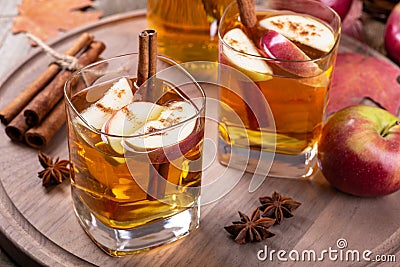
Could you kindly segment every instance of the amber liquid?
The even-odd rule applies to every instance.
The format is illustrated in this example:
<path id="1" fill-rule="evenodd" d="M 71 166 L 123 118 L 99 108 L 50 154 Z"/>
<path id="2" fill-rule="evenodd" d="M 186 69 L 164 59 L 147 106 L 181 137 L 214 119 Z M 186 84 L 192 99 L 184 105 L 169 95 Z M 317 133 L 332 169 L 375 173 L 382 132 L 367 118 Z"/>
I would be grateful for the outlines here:
<path id="1" fill-rule="evenodd" d="M 327 102 L 334 55 L 325 58 L 318 63 L 323 72 L 313 77 L 300 77 L 285 71 L 275 64 L 269 64 L 275 72 L 273 76 L 263 74 L 264 78 L 258 74 L 250 73 L 240 70 L 250 77 L 257 77 L 258 79 L 252 78 L 258 89 L 267 100 L 275 122 L 276 133 L 267 125 L 260 125 L 253 114 L 257 112 L 262 118 L 267 110 L 259 107 L 265 107 L 265 101 L 252 92 L 248 83 L 236 80 L 235 76 L 231 78 L 231 83 L 241 83 L 237 86 L 243 90 L 241 96 L 236 95 L 226 88 L 220 88 L 220 99 L 230 107 L 232 111 L 222 109 L 220 113 L 220 138 L 230 145 L 245 146 L 243 139 L 250 143 L 251 149 L 260 150 L 275 150 L 274 143 L 276 139 L 276 152 L 281 154 L 296 155 L 303 154 L 315 147 L 321 128 Z M 322 52 L 307 46 L 296 44 L 311 58 L 318 58 L 322 56 Z M 238 69 L 224 54 L 220 52 L 220 62 Z M 231 121 L 233 111 L 238 114 L 244 125 L 240 126 Z M 262 19 L 275 13 L 258 13 L 258 18 Z M 231 27 L 227 27 L 227 31 L 233 27 L 242 26 L 237 22 L 232 22 Z M 259 29 L 259 35 L 262 35 L 265 29 Z M 247 104 L 243 101 L 242 97 L 247 100 Z"/>
<path id="2" fill-rule="evenodd" d="M 148 0 L 147 7 L 148 14 L 147 18 L 149 27 L 157 30 L 158 34 L 158 45 L 159 53 L 180 62 L 197 61 L 212 61 L 216 62 L 218 58 L 218 36 L 217 34 L 218 22 L 221 17 L 225 7 L 232 1 L 230 0 Z"/>
<path id="3" fill-rule="evenodd" d="M 92 132 L 71 118 L 68 124 L 70 157 L 74 165 L 76 175 L 72 180 L 73 197 L 80 201 L 103 223 L 107 226 L 118 229 L 129 229 L 170 217 L 194 205 L 199 197 L 201 180 L 201 154 L 203 139 L 203 123 L 198 123 L 199 127 L 188 137 L 191 141 L 191 147 L 185 149 L 185 153 L 178 157 L 168 157 L 168 161 L 154 163 L 149 161 L 146 153 L 131 153 L 123 155 L 115 153 L 102 139 L 99 134 Z M 75 107 L 81 112 L 91 104 L 86 101 L 87 91 L 83 91 L 71 98 Z M 157 104 L 161 104 L 171 101 L 182 101 L 181 96 L 174 89 L 170 89 Z"/>

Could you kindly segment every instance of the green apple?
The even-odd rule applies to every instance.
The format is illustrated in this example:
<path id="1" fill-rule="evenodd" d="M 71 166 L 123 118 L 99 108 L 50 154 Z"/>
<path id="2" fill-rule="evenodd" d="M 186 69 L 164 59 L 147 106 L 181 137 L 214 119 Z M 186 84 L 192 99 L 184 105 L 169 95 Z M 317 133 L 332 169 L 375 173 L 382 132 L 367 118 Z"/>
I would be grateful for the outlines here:
<path id="1" fill-rule="evenodd" d="M 383 109 L 375 107 L 362 105 L 355 105 L 343 109 L 333 114 L 324 125 L 322 131 L 319 141 L 318 150 L 318 160 L 319 166 L 326 179 L 337 189 L 346 193 L 358 196 L 367 197 L 376 197 L 390 194 L 396 191 L 400 188 L 400 129 L 399 120 L 400 119 Z"/>

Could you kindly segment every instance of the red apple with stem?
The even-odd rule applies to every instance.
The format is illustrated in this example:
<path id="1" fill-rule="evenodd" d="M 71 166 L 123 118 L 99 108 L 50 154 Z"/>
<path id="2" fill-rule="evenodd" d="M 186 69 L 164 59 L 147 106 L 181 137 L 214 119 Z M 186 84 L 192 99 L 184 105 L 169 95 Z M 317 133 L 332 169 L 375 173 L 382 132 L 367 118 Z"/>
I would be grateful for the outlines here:
<path id="1" fill-rule="evenodd" d="M 387 195 L 396 191 L 400 188 L 400 127 L 399 120 L 400 119 L 383 109 L 376 107 L 361 105 L 355 105 L 343 109 L 333 114 L 327 121 L 323 127 L 318 146 L 318 159 L 320 168 L 325 177 L 335 188 L 346 193 L 363 197 L 374 197 Z"/>

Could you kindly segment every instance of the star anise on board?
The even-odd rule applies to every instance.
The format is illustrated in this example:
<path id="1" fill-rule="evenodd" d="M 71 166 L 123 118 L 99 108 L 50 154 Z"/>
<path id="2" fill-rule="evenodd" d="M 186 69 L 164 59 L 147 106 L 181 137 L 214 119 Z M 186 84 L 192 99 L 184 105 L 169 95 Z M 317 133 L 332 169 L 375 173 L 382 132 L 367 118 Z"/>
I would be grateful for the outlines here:
<path id="1" fill-rule="evenodd" d="M 232 222 L 232 225 L 224 227 L 225 230 L 231 234 L 234 238 L 235 242 L 240 244 L 244 244 L 248 242 L 257 242 L 276 235 L 272 233 L 267 229 L 275 223 L 275 219 L 267 218 L 261 218 L 259 208 L 258 208 L 252 212 L 250 218 L 246 215 L 239 211 L 239 215 L 242 221 L 236 221 Z"/>
<path id="2" fill-rule="evenodd" d="M 67 178 L 71 175 L 73 175 L 73 171 L 71 162 L 67 160 L 60 160 L 57 157 L 54 161 L 51 157 L 42 152 L 40 152 L 38 156 L 40 163 L 44 169 L 38 173 L 38 177 L 42 179 L 42 185 L 48 187 L 46 186 L 54 185 L 62 183 L 63 180 Z"/>
<path id="3" fill-rule="evenodd" d="M 293 217 L 293 212 L 302 204 L 296 201 L 289 197 L 283 196 L 276 192 L 274 192 L 271 197 L 268 196 L 264 197 L 260 197 L 259 200 L 261 204 L 260 209 L 263 212 L 261 216 L 276 219 L 275 223 L 280 224 L 283 220 L 285 218 Z"/>

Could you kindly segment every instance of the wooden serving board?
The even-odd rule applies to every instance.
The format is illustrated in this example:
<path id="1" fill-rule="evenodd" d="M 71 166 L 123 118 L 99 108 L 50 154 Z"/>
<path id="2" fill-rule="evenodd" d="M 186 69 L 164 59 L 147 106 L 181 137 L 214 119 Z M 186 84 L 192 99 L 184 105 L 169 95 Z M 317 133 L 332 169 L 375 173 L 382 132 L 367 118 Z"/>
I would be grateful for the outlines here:
<path id="1" fill-rule="evenodd" d="M 400 192 L 381 198 L 359 198 L 346 195 L 333 189 L 318 172 L 312 180 L 297 180 L 268 178 L 254 194 L 247 191 L 251 175 L 245 174 L 234 189 L 217 201 L 201 207 L 201 217 L 200 228 L 187 237 L 175 243 L 135 255 L 118 258 L 111 257 L 102 252 L 88 237 L 81 228 L 73 212 L 68 181 L 49 190 L 41 186 L 41 180 L 37 178 L 37 172 L 41 170 L 37 157 L 38 151 L 10 142 L 4 133 L 2 125 L 0 143 L 0 239 L 0 244 L 20 265 L 31 266 L 39 264 L 51 266 L 124 266 L 182 265 L 203 266 L 251 266 L 269 264 L 258 260 L 256 253 L 267 245 L 269 250 L 297 250 L 314 249 L 317 253 L 330 248 L 337 249 L 336 241 L 341 238 L 347 239 L 348 249 L 363 251 L 367 249 L 376 253 L 395 254 L 400 262 L 400 201 Z M 277 236 L 261 242 L 243 245 L 238 245 L 231 240 L 223 227 L 238 219 L 237 210 L 249 214 L 258 204 L 258 197 L 272 194 L 274 190 L 290 196 L 303 203 L 292 218 L 285 220 L 282 225 L 270 227 Z M 141 10 L 111 17 L 75 30 L 50 43 L 58 51 L 64 51 L 82 31 L 88 31 L 106 43 L 107 48 L 102 57 L 107 57 L 137 51 L 137 34 L 146 27 L 145 11 Z M 1 108 L 42 72 L 50 60 L 48 56 L 39 51 L 31 55 L 7 76 L 0 79 L 0 90 Z M 67 148 L 65 128 L 63 128 L 44 151 L 53 156 L 67 158 Z M 215 178 L 226 170 L 215 161 L 204 172 L 205 181 Z M 340 51 L 364 51 L 363 45 L 343 37 Z M 211 140 L 215 140 L 216 132 L 216 123 L 208 122 L 206 136 Z M 215 97 L 216 91 L 208 88 L 207 95 Z M 326 258 L 322 263 L 328 266 L 333 263 Z M 316 263 L 305 262 L 304 265 L 309 266 Z M 210 147 L 209 156 L 214 152 Z M 207 157 L 208 161 L 212 162 L 213 158 Z M 279 261 L 275 258 L 273 264 Z"/>

